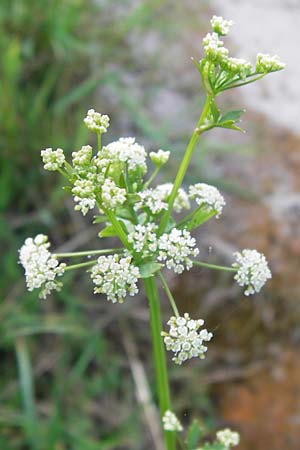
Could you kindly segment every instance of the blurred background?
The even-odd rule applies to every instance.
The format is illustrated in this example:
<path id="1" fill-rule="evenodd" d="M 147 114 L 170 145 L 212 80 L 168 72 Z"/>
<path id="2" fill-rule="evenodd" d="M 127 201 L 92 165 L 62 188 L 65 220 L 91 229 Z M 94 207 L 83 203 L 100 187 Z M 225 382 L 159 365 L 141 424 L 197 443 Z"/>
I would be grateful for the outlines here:
<path id="1" fill-rule="evenodd" d="M 185 425 L 196 417 L 209 433 L 228 425 L 242 434 L 240 449 L 299 450 L 300 434 L 300 226 L 300 86 L 299 81 L 300 5 L 298 0 L 186 1 L 154 0 L 0 0 L 0 171 L 0 215 L 1 263 L 0 346 L 2 365 L 0 376 L 0 448 L 7 450 L 129 450 L 162 449 L 156 412 L 151 402 L 154 383 L 148 328 L 148 308 L 143 294 L 120 305 L 113 305 L 93 295 L 90 280 L 83 272 L 66 274 L 64 289 L 42 303 L 35 294 L 26 292 L 23 274 L 17 263 L 18 250 L 25 238 L 41 232 L 48 235 L 55 249 L 70 251 L 99 247 L 96 227 L 91 226 L 91 218 L 74 211 L 72 199 L 62 190 L 63 182 L 57 175 L 43 171 L 39 151 L 46 147 L 62 147 L 67 154 L 92 141 L 81 121 L 90 107 L 110 115 L 112 126 L 104 138 L 106 143 L 122 136 L 135 136 L 149 151 L 161 148 L 172 151 L 172 159 L 163 175 L 171 181 L 203 102 L 198 75 L 190 60 L 191 55 L 200 58 L 202 36 L 208 31 L 211 14 L 220 14 L 237 22 L 227 43 L 237 56 L 254 58 L 257 52 L 278 53 L 287 64 L 287 70 L 269 76 L 259 84 L 226 94 L 221 99 L 223 107 L 248 108 L 242 123 L 248 134 L 214 131 L 201 140 L 186 182 L 202 181 L 214 184 L 225 194 L 227 205 L 221 219 L 201 228 L 197 236 L 203 261 L 230 263 L 232 252 L 239 248 L 256 248 L 266 254 L 273 272 L 272 282 L 255 298 L 246 298 L 228 275 L 197 268 L 177 278 L 167 275 L 180 310 L 205 319 L 215 336 L 206 359 L 170 369 L 175 410 Z M 168 303 L 162 298 L 166 319 L 170 314 Z"/>

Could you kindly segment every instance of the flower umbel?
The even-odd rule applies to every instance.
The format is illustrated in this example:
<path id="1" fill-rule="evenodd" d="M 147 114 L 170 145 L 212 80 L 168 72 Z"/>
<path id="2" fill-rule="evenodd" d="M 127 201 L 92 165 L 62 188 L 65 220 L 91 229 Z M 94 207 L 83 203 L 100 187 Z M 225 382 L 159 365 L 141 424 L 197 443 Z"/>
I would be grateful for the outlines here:
<path id="1" fill-rule="evenodd" d="M 110 122 L 109 116 L 100 114 L 100 113 L 95 111 L 94 109 L 90 109 L 89 111 L 88 109 L 87 115 L 84 120 L 84 122 L 87 127 L 90 131 L 102 134 L 102 133 L 106 133 L 109 126 L 109 122 Z"/>
<path id="2" fill-rule="evenodd" d="M 189 187 L 189 194 L 190 198 L 195 199 L 196 203 L 200 206 L 204 206 L 210 211 L 216 211 L 216 218 L 219 218 L 225 205 L 225 200 L 216 187 L 203 183 L 198 183 Z"/>
<path id="3" fill-rule="evenodd" d="M 285 63 L 283 63 L 277 55 L 271 56 L 268 54 L 257 53 L 256 67 L 256 71 L 259 73 L 267 73 L 284 69 L 285 67 Z"/>
<path id="4" fill-rule="evenodd" d="M 49 252 L 50 243 L 48 241 L 48 237 L 42 234 L 38 234 L 35 238 L 27 238 L 24 243 L 19 252 L 19 260 L 22 266 L 24 267 L 27 287 L 29 291 L 36 289 L 41 288 L 39 297 L 44 299 L 54 290 L 59 291 L 63 284 L 55 279 L 63 274 L 65 270 L 66 264 L 58 262 L 57 257 Z"/>
<path id="5" fill-rule="evenodd" d="M 168 410 L 164 413 L 162 420 L 164 430 L 169 431 L 175 431 L 180 432 L 184 429 L 183 428 L 180 422 L 176 416 L 172 411 Z"/>
<path id="6" fill-rule="evenodd" d="M 217 438 L 218 441 L 226 447 L 226 450 L 230 448 L 238 445 L 240 440 L 239 433 L 233 431 L 228 428 L 226 428 L 226 429 L 218 431 L 216 434 Z"/>
<path id="7" fill-rule="evenodd" d="M 45 148 L 47 149 L 41 151 L 42 160 L 44 164 L 44 168 L 45 170 L 54 171 L 58 170 L 64 163 L 65 162 L 65 158 L 63 150 L 60 148 L 56 148 L 58 149 L 54 150 L 51 148 Z"/>
<path id="8" fill-rule="evenodd" d="M 216 16 L 214 15 L 211 20 L 211 24 L 213 31 L 220 35 L 224 36 L 227 35 L 231 27 L 234 23 L 232 20 L 227 20 L 220 16 Z"/>
<path id="9" fill-rule="evenodd" d="M 137 224 L 134 229 L 128 236 L 128 242 L 132 244 L 133 250 L 138 253 L 144 258 L 146 258 L 152 255 L 156 252 L 157 248 L 157 239 L 156 232 L 158 228 L 156 224 L 152 223 L 147 223 L 149 224 L 143 225 Z"/>
<path id="10" fill-rule="evenodd" d="M 241 287 L 246 286 L 245 295 L 248 296 L 256 293 L 260 291 L 263 286 L 272 276 L 270 269 L 269 269 L 267 261 L 264 255 L 255 250 L 244 249 L 241 253 L 239 252 L 235 252 L 234 255 L 237 261 L 231 265 L 238 270 L 234 278 Z"/>
<path id="11" fill-rule="evenodd" d="M 132 262 L 131 256 L 121 257 L 117 254 L 99 257 L 96 265 L 93 266 L 91 270 L 91 277 L 94 284 L 95 284 L 94 293 L 102 293 L 107 296 L 107 300 L 113 303 L 117 302 L 122 303 L 124 299 L 127 295 L 134 296 L 138 291 L 137 283 L 140 275 L 139 270 Z"/>
<path id="12" fill-rule="evenodd" d="M 172 359 L 175 363 L 180 365 L 185 361 L 194 357 L 199 357 L 200 359 L 204 359 L 207 348 L 203 343 L 210 341 L 213 335 L 205 329 L 199 330 L 205 322 L 201 319 L 195 320 L 191 319 L 188 313 L 186 313 L 181 317 L 172 316 L 167 323 L 170 327 L 169 333 L 163 332 L 162 333 L 167 350 L 172 351 L 175 355 Z"/>
<path id="13" fill-rule="evenodd" d="M 179 274 L 185 270 L 183 269 L 189 270 L 193 264 L 189 257 L 191 256 L 196 257 L 199 253 L 198 248 L 195 248 L 196 242 L 195 238 L 192 237 L 189 231 L 173 228 L 170 233 L 165 233 L 159 238 L 158 245 L 159 252 L 158 261 L 162 261 L 166 263 L 166 267 Z"/>

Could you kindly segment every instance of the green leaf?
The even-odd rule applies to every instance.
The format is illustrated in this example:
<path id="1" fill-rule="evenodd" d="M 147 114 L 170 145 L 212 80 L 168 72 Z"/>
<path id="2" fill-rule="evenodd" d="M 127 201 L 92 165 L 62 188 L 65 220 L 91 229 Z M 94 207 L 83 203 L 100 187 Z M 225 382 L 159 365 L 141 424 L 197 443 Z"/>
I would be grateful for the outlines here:
<path id="1" fill-rule="evenodd" d="M 216 211 L 208 210 L 208 209 L 204 207 L 200 207 L 194 211 L 194 214 L 190 215 L 186 218 L 187 219 L 182 221 L 178 224 L 177 228 L 182 229 L 186 229 L 190 231 L 198 227 L 207 221 L 216 214 Z"/>
<path id="2" fill-rule="evenodd" d="M 216 126 L 223 128 L 231 129 L 237 131 L 239 131 L 245 133 L 245 132 L 246 131 L 241 128 L 235 125 L 234 122 L 230 121 L 229 121 L 222 123 Z"/>
<path id="3" fill-rule="evenodd" d="M 186 441 L 188 450 L 194 450 L 197 446 L 201 437 L 202 433 L 200 426 L 198 422 L 195 419 L 189 427 L 187 434 L 187 439 Z"/>
<path id="4" fill-rule="evenodd" d="M 113 225 L 107 225 L 104 229 L 99 232 L 98 235 L 100 238 L 105 237 L 117 236 L 117 234 Z"/>
<path id="5" fill-rule="evenodd" d="M 217 123 L 220 117 L 220 111 L 217 106 L 216 102 L 213 100 L 211 100 L 210 107 L 212 115 L 214 122 L 216 122 Z"/>
<path id="6" fill-rule="evenodd" d="M 241 109 L 243 110 L 233 110 L 228 112 L 220 118 L 219 122 L 221 123 L 230 121 L 232 122 L 236 122 L 240 120 L 241 116 L 245 113 L 245 109 Z"/>
<path id="7" fill-rule="evenodd" d="M 94 216 L 93 224 L 102 223 L 107 221 L 108 220 L 106 216 L 102 215 L 97 215 L 99 216 Z"/>
<path id="8" fill-rule="evenodd" d="M 146 262 L 139 266 L 140 274 L 141 274 L 141 278 L 145 279 L 153 276 L 153 274 L 160 270 L 163 265 L 156 262 Z"/>

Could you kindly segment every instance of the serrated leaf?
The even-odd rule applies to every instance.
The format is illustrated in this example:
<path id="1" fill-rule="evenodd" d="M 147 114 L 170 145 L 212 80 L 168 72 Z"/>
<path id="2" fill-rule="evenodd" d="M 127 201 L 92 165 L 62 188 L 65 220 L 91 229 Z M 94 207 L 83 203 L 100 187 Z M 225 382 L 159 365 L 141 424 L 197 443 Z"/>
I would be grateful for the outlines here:
<path id="1" fill-rule="evenodd" d="M 141 274 L 141 278 L 147 278 L 151 277 L 158 271 L 163 267 L 163 265 L 156 262 L 148 262 L 139 266 L 140 274 Z"/>
<path id="2" fill-rule="evenodd" d="M 216 211 L 209 210 L 205 207 L 201 207 L 195 211 L 193 215 L 188 217 L 186 221 L 184 219 L 177 227 L 177 228 L 182 229 L 184 228 L 190 231 L 198 227 L 207 221 L 216 214 Z"/>
<path id="3" fill-rule="evenodd" d="M 187 434 L 187 439 L 186 441 L 188 450 L 195 450 L 195 449 L 197 446 L 202 435 L 202 432 L 199 424 L 195 419 L 189 427 Z"/>
<path id="4" fill-rule="evenodd" d="M 132 217 L 130 213 L 127 208 L 120 207 L 116 209 L 116 215 L 121 218 L 123 219 L 127 219 L 128 220 L 132 219 Z"/>
<path id="5" fill-rule="evenodd" d="M 230 129 L 237 131 L 239 131 L 245 133 L 245 130 L 244 130 L 236 125 L 235 126 L 235 122 L 231 121 L 226 121 L 228 122 L 222 122 L 217 125 L 218 127 Z"/>

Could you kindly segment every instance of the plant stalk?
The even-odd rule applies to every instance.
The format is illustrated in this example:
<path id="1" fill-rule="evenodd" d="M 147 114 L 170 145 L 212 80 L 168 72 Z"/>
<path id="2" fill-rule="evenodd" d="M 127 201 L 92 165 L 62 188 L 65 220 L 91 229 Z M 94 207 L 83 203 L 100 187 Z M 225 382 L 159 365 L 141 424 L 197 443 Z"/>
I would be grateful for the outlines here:
<path id="1" fill-rule="evenodd" d="M 154 361 L 156 376 L 157 393 L 159 402 L 160 413 L 162 418 L 164 414 L 167 410 L 171 410 L 171 406 L 169 384 L 165 350 L 162 337 L 161 338 L 162 326 L 161 319 L 160 302 L 155 277 L 144 279 L 145 290 L 149 301 L 150 317 L 150 323 L 153 349 Z M 175 433 L 170 431 L 163 431 L 166 450 L 176 450 L 175 437 Z"/>

